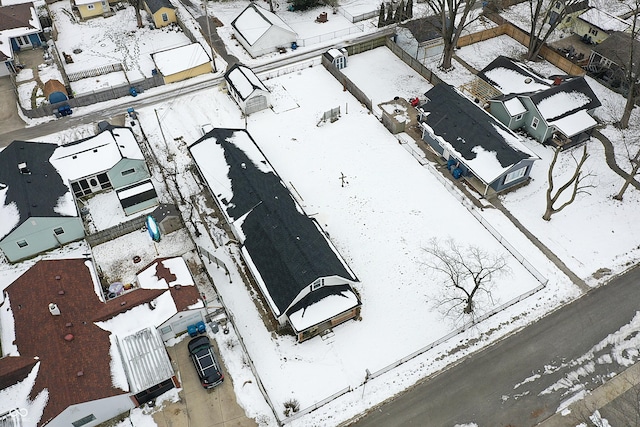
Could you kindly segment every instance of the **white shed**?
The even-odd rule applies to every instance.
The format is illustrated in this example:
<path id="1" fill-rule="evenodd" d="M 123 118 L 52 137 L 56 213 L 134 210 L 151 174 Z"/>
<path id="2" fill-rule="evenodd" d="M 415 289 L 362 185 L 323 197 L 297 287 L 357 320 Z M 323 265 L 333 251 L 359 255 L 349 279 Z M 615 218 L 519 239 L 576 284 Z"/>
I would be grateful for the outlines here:
<path id="1" fill-rule="evenodd" d="M 270 98 L 270 92 L 266 87 L 250 68 L 236 63 L 232 68 L 227 71 L 225 75 L 225 79 L 230 96 L 234 99 L 244 113 L 247 115 L 270 107 L 271 103 Z"/>
<path id="2" fill-rule="evenodd" d="M 277 47 L 287 47 L 297 40 L 297 33 L 280 18 L 275 14 L 252 3 L 250 3 L 231 24 L 237 39 L 253 58 L 275 51 Z"/>

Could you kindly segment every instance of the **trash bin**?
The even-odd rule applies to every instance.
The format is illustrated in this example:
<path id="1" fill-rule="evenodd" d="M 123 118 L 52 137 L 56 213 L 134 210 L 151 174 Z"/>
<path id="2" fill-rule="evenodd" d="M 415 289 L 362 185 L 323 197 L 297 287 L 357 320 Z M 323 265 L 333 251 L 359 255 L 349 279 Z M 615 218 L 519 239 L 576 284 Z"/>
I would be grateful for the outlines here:
<path id="1" fill-rule="evenodd" d="M 129 91 L 131 96 L 134 97 L 136 97 L 138 95 L 137 90 L 133 87 L 131 87 Z"/>
<path id="2" fill-rule="evenodd" d="M 298 43 L 294 41 L 294 42 L 291 43 L 291 48 L 292 50 L 296 50 L 298 46 L 297 44 Z"/>

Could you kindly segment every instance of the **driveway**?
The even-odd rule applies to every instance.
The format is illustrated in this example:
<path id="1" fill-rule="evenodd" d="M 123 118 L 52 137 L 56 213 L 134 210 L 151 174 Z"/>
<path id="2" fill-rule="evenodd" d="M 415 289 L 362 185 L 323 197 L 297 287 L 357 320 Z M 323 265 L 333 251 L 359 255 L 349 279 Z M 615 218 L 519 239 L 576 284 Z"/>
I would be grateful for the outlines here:
<path id="1" fill-rule="evenodd" d="M 0 77 L 0 98 L 3 102 L 0 102 L 0 128 L 3 133 L 18 129 L 21 129 L 25 127 L 25 123 L 18 114 L 17 100 L 15 91 L 10 76 Z"/>
<path id="2" fill-rule="evenodd" d="M 226 380 L 219 386 L 206 391 L 201 385 L 192 362 L 188 355 L 187 345 L 189 341 L 188 337 L 177 344 L 167 349 L 175 370 L 181 383 L 182 389 L 179 393 L 181 400 L 174 403 L 165 401 L 163 410 L 154 413 L 153 418 L 158 427 L 186 427 L 190 426 L 205 427 L 253 427 L 257 426 L 254 420 L 247 418 L 243 409 L 237 404 L 234 392 L 232 380 L 221 358 L 219 358 Z M 215 340 L 211 340 L 219 354 Z"/>

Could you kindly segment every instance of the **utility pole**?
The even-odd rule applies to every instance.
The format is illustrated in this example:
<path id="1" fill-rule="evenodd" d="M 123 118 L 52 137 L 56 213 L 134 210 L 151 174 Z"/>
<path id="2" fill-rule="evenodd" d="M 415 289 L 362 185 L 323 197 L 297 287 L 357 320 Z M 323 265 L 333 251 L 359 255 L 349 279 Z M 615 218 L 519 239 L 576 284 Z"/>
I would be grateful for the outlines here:
<path id="1" fill-rule="evenodd" d="M 207 8 L 208 0 L 203 0 L 204 9 L 204 13 L 206 20 L 207 24 L 208 40 L 209 45 L 211 50 L 213 66 L 214 73 L 217 73 L 217 69 L 215 61 L 215 52 L 212 43 L 211 39 L 210 18 L 209 19 Z"/>

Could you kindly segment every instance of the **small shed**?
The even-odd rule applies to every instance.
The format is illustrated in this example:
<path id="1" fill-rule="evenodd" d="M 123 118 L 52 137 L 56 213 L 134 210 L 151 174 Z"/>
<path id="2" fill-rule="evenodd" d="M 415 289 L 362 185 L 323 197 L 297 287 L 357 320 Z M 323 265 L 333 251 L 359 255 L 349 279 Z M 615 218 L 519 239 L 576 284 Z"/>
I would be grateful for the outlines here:
<path id="1" fill-rule="evenodd" d="M 253 71 L 248 67 L 238 64 L 234 64 L 225 74 L 225 79 L 230 96 L 233 98 L 240 107 L 243 113 L 247 115 L 270 107 L 271 103 L 270 98 L 270 92 Z"/>
<path id="2" fill-rule="evenodd" d="M 161 233 L 165 235 L 182 228 L 182 223 L 180 213 L 174 204 L 160 204 L 151 214 L 158 224 Z"/>
<path id="3" fill-rule="evenodd" d="M 160 28 L 168 25 L 172 23 L 177 23 L 177 19 L 174 5 L 168 0 L 144 0 L 144 9 L 151 15 L 155 27 Z"/>
<path id="4" fill-rule="evenodd" d="M 44 95 L 49 101 L 50 104 L 54 104 L 68 100 L 68 94 L 65 86 L 58 80 L 54 79 L 49 79 L 44 85 L 43 91 Z"/>
<path id="5" fill-rule="evenodd" d="M 574 29 L 574 33 L 580 35 L 586 42 L 597 44 L 605 40 L 611 34 L 616 31 L 620 31 L 625 32 L 630 31 L 631 27 L 630 23 L 619 18 L 595 7 L 594 7 L 582 13 L 577 17 Z"/>
<path id="6" fill-rule="evenodd" d="M 333 48 L 324 53 L 324 55 L 331 63 L 339 69 L 345 68 L 347 65 L 348 53 L 345 48 Z"/>
<path id="7" fill-rule="evenodd" d="M 161 73 L 166 84 L 184 80 L 193 77 L 203 74 L 209 73 L 213 71 L 211 59 L 202 46 L 198 43 L 191 44 L 154 53 L 152 56 L 157 71 Z"/>
<path id="8" fill-rule="evenodd" d="M 292 43 L 297 41 L 297 33 L 278 16 L 270 11 L 258 6 L 252 1 L 231 24 L 236 38 L 253 58 L 275 51 L 279 47 L 290 46 Z"/>

